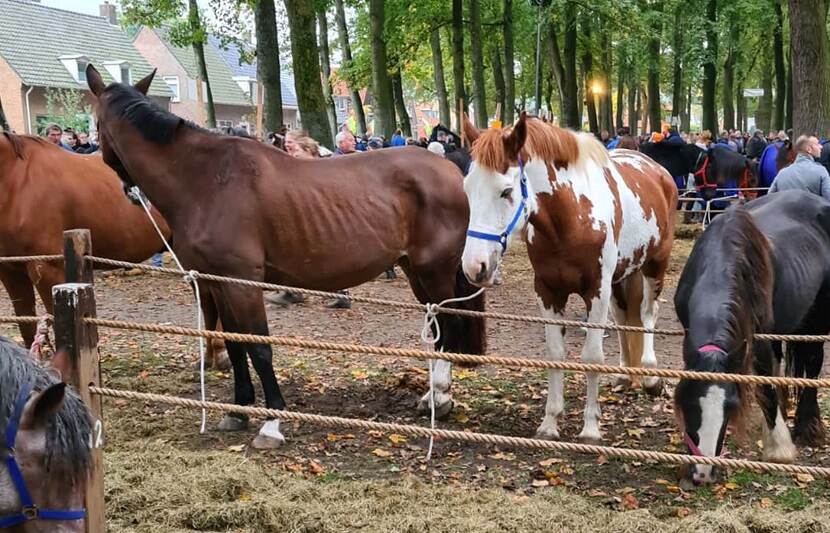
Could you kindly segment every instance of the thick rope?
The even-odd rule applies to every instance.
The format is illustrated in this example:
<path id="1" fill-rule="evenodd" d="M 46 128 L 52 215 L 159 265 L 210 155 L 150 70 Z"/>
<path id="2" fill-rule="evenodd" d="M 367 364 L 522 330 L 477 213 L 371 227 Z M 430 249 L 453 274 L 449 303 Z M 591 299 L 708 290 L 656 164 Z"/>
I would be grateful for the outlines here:
<path id="1" fill-rule="evenodd" d="M 32 323 L 37 324 L 45 317 L 31 316 L 0 315 L 0 323 L 7 323 L 28 324 Z M 54 318 L 50 315 L 45 315 L 50 322 Z"/>
<path id="2" fill-rule="evenodd" d="M 51 316 L 45 313 L 38 322 L 35 336 L 29 351 L 31 357 L 38 361 L 43 361 L 43 349 L 45 345 L 54 351 L 54 349 L 49 341 L 48 332 L 49 334 L 49 325 L 51 321 Z"/>
<path id="3" fill-rule="evenodd" d="M 815 379 L 690 371 L 682 370 L 616 366 L 513 357 L 487 356 L 458 353 L 441 352 L 441 359 L 451 362 L 494 365 L 585 372 L 688 379 L 704 381 L 731 382 L 749 384 L 792 386 L 808 388 L 830 388 L 830 379 Z M 95 318 L 83 318 L 86 323 L 109 328 L 188 336 L 200 336 L 245 343 L 255 343 L 348 353 L 359 353 L 382 356 L 412 358 L 426 360 L 435 359 L 435 352 L 421 350 L 383 347 L 321 341 L 297 337 L 256 335 L 193 329 L 176 326 L 130 322 Z"/>
<path id="4" fill-rule="evenodd" d="M 830 478 L 830 468 L 772 463 L 767 462 L 688 455 L 554 441 L 471 432 L 428 428 L 419 426 L 369 421 L 230 404 L 195 400 L 171 396 L 95 387 L 89 387 L 90 393 L 102 396 L 181 406 L 189 408 L 212 410 L 291 421 L 303 422 L 332 427 L 342 427 L 402 434 L 484 444 L 538 449 L 625 458 L 643 461 L 651 460 L 671 464 L 700 464 L 765 472 L 780 472 L 792 474 L 808 474 L 818 477 Z"/>
<path id="5" fill-rule="evenodd" d="M 54 254 L 52 255 L 40 255 L 18 256 L 12 256 L 0 257 L 0 263 L 8 263 L 31 262 L 56 262 L 64 260 L 64 255 Z"/>

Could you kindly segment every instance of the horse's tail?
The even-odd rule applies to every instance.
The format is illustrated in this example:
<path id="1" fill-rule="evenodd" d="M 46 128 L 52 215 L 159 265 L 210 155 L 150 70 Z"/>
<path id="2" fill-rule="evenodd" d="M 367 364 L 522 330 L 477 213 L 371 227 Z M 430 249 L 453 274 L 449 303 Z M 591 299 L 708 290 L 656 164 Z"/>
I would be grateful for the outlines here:
<path id="1" fill-rule="evenodd" d="M 486 319 L 483 317 L 459 316 L 462 325 L 459 337 L 459 348 L 461 352 L 470 354 L 483 355 L 486 349 Z M 480 290 L 468 281 L 460 265 L 456 273 L 455 290 L 456 297 L 470 296 Z M 461 309 L 484 312 L 486 298 L 484 292 L 473 298 L 453 305 Z"/>

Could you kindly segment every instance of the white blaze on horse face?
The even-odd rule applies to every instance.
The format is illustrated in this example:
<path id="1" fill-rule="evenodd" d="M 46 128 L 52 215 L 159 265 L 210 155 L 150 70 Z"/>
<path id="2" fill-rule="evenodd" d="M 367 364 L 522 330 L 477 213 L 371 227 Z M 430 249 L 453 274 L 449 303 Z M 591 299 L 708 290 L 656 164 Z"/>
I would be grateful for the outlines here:
<path id="1" fill-rule="evenodd" d="M 704 456 L 713 457 L 717 455 L 718 438 L 726 423 L 725 414 L 726 392 L 722 386 L 713 383 L 708 389 L 706 395 L 700 398 L 701 416 L 701 424 L 698 430 L 698 448 Z M 712 466 L 708 465 L 693 465 L 693 479 L 698 482 L 708 483 L 713 481 Z"/>
<path id="2" fill-rule="evenodd" d="M 498 236 L 507 229 L 522 200 L 519 172 L 517 168 L 510 168 L 506 174 L 501 174 L 495 171 L 485 169 L 473 162 L 469 173 L 465 179 L 464 184 L 470 207 L 470 218 L 469 229 Z M 462 267 L 467 278 L 476 285 L 488 287 L 493 285 L 494 274 L 502 254 L 502 247 L 500 242 L 467 236 L 462 258 Z M 524 228 L 523 216 L 508 238 L 508 246 L 513 234 Z"/>

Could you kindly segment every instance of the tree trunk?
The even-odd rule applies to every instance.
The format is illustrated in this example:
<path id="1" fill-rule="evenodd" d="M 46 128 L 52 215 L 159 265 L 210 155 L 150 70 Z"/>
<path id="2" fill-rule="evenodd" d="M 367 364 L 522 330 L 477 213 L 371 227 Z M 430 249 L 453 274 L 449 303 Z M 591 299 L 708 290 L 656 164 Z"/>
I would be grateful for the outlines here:
<path id="1" fill-rule="evenodd" d="M 347 66 L 351 64 L 352 60 L 351 50 L 345 16 L 343 0 L 335 0 L 335 4 L 336 10 L 335 14 L 342 54 L 343 66 Z M 352 105 L 355 115 L 356 125 L 358 130 L 357 134 L 364 134 L 367 130 L 366 120 L 361 97 L 358 89 L 349 84 L 351 96 Z"/>
<path id="2" fill-rule="evenodd" d="M 564 126 L 576 129 L 581 129 L 580 111 L 581 107 L 578 92 L 578 83 L 576 66 L 577 50 L 576 3 L 568 2 L 564 8 L 565 31 L 563 52 L 564 74 L 564 87 L 562 99 L 564 104 L 562 112 L 562 122 Z"/>
<path id="3" fill-rule="evenodd" d="M 205 85 L 206 95 L 205 103 L 206 119 L 206 127 L 211 128 L 216 128 L 215 109 L 212 92 L 205 59 L 203 43 L 201 39 L 201 21 L 196 0 L 189 0 L 188 18 L 193 35 L 197 36 L 193 41 L 193 48 L 197 63 L 200 78 Z M 201 91 L 203 87 L 197 87 L 197 90 Z"/>
<path id="4" fill-rule="evenodd" d="M 762 52 L 762 72 L 761 87 L 764 93 L 760 98 L 757 112 L 756 113 L 756 126 L 766 132 L 771 129 L 772 109 L 773 105 L 772 86 L 772 71 L 769 59 L 768 49 Z"/>
<path id="5" fill-rule="evenodd" d="M 565 76 L 564 69 L 558 43 L 558 28 L 553 20 L 549 20 L 548 27 L 548 35 L 546 41 L 547 52 L 549 57 L 549 62 L 551 66 L 551 72 L 553 81 L 556 85 L 559 99 L 559 112 L 561 117 L 564 114 L 566 105 L 564 97 L 565 93 Z"/>
<path id="6" fill-rule="evenodd" d="M 447 127 L 450 125 L 450 109 L 446 87 L 444 76 L 443 62 L 442 58 L 440 33 L 438 29 L 434 29 L 430 34 L 430 42 L 432 54 L 433 66 L 433 75 L 439 107 L 439 123 Z"/>
<path id="7" fill-rule="evenodd" d="M 830 63 L 830 53 L 826 25 L 827 5 L 825 0 L 789 0 L 790 30 L 792 50 L 798 51 L 792 55 L 793 91 L 795 96 L 793 104 L 793 133 L 796 137 L 803 134 L 809 134 L 827 138 L 830 133 Z"/>
<path id="8" fill-rule="evenodd" d="M 459 101 L 463 102 L 463 111 L 466 112 L 467 108 L 467 98 L 464 83 L 464 53 L 463 30 L 463 5 L 462 0 L 452 0 L 452 48 L 454 96 L 453 108 L 457 108 Z M 456 123 L 456 131 L 462 131 L 461 123 L 462 117 L 458 116 Z"/>
<path id="9" fill-rule="evenodd" d="M 319 31 L 319 48 L 322 78 L 323 97 L 325 101 L 328 120 L 332 139 L 336 136 L 338 125 L 337 115 L 334 101 L 332 93 L 330 61 L 328 35 L 328 26 L 326 10 L 317 10 L 317 19 Z"/>
<path id="10" fill-rule="evenodd" d="M 589 126 L 590 131 L 596 135 L 599 135 L 599 127 L 595 94 L 593 88 L 594 82 L 593 61 L 593 57 L 590 45 L 591 39 L 591 30 L 593 22 L 587 13 L 583 13 L 581 24 L 581 29 L 584 40 L 582 59 L 582 71 L 584 83 L 585 104 L 588 116 Z"/>
<path id="11" fill-rule="evenodd" d="M 301 0 L 285 0 L 286 9 L 290 32 L 294 78 L 300 116 L 304 127 L 314 139 L 324 146 L 333 147 L 320 75 L 321 70 L 318 51 L 315 27 L 315 14 L 312 3 Z"/>
<path id="12" fill-rule="evenodd" d="M 284 122 L 281 92 L 279 49 L 274 0 L 258 0 L 254 5 L 256 39 L 257 75 L 259 86 L 263 92 L 262 98 L 263 104 L 263 127 L 266 132 L 277 132 Z"/>
<path id="13" fill-rule="evenodd" d="M 682 79 L 683 34 L 682 25 L 683 20 L 682 13 L 686 6 L 681 3 L 677 7 L 675 11 L 673 51 L 674 53 L 673 76 L 672 93 L 672 117 L 680 117 L 683 111 L 682 98 L 683 94 Z"/>
<path id="14" fill-rule="evenodd" d="M 637 93 L 638 95 L 637 87 L 638 83 L 633 68 L 628 72 L 628 80 L 629 84 L 628 91 L 628 100 L 627 105 L 628 115 L 628 126 L 631 135 L 637 135 L 638 133 L 637 115 L 638 111 L 637 106 Z"/>
<path id="15" fill-rule="evenodd" d="M 496 103 L 499 104 L 500 112 L 500 116 L 496 117 L 498 119 L 504 121 L 506 107 L 505 90 L 505 81 L 503 75 L 503 68 L 501 60 L 501 55 L 500 46 L 496 45 L 491 47 L 491 66 L 493 77 L 496 99 Z"/>
<path id="16" fill-rule="evenodd" d="M 387 59 L 386 42 L 384 36 L 384 29 L 385 17 L 383 0 L 369 0 L 369 24 L 370 48 L 372 55 L 372 87 L 375 104 L 374 109 L 376 131 L 372 132 L 376 135 L 383 135 L 386 140 L 391 139 L 395 129 L 395 115 L 392 86 L 387 67 Z"/>
<path id="17" fill-rule="evenodd" d="M 474 106 L 474 113 L 476 126 L 481 129 L 487 128 L 488 117 L 486 103 L 486 94 L 484 78 L 484 66 L 481 37 L 481 30 L 480 9 L 479 0 L 469 0 L 470 30 L 470 41 L 472 76 L 472 87 Z"/>
<path id="18" fill-rule="evenodd" d="M 703 71 L 704 78 L 703 83 L 703 99 L 702 106 L 703 110 L 702 123 L 702 129 L 710 131 L 713 135 L 717 135 L 717 114 L 715 92 L 716 94 L 716 67 L 715 62 L 718 55 L 717 28 L 717 0 L 708 0 L 707 7 L 707 12 L 708 24 L 706 32 L 706 37 L 707 45 L 706 49 L 707 59 L 704 64 Z"/>
<path id="19" fill-rule="evenodd" d="M 793 82 L 793 73 L 792 68 L 793 62 L 792 55 L 792 41 L 790 45 L 788 68 L 787 67 L 786 98 L 785 129 L 788 131 L 793 128 Z"/>
<path id="20" fill-rule="evenodd" d="M 734 76 L 736 57 L 736 53 L 735 49 L 739 35 L 739 25 L 733 24 L 730 29 L 729 34 L 729 39 L 727 47 L 727 54 L 724 62 L 722 88 L 723 124 L 723 130 L 735 129 L 735 112 L 733 104 L 734 86 Z"/>
<path id="21" fill-rule="evenodd" d="M 634 130 L 636 130 L 636 134 L 647 131 L 647 126 L 643 111 L 643 92 L 642 87 L 638 81 L 635 88 L 636 94 L 636 99 L 634 121 Z"/>
<path id="22" fill-rule="evenodd" d="M 783 16 L 781 2 L 783 0 L 772 0 L 774 10 L 776 17 L 776 23 L 773 34 L 774 38 L 774 49 L 775 71 L 776 86 L 775 87 L 774 120 L 773 127 L 780 130 L 784 129 L 785 121 L 786 86 L 787 82 L 787 73 L 784 58 L 783 29 Z"/>
<path id="23" fill-rule="evenodd" d="M 617 79 L 617 104 L 615 120 L 615 124 L 618 129 L 624 126 L 623 117 L 624 88 L 626 72 L 625 67 L 625 59 L 621 49 L 618 61 L 619 61 Z"/>
<path id="24" fill-rule="evenodd" d="M 403 95 L 402 80 L 400 66 L 395 71 L 392 81 L 393 91 L 395 106 L 399 121 L 398 121 L 403 133 L 406 137 L 412 137 L 412 130 L 409 115 Z"/>
<path id="25" fill-rule="evenodd" d="M 611 74 L 612 69 L 611 58 L 611 46 L 609 42 L 609 38 L 610 30 L 607 24 L 601 20 L 600 29 L 600 42 L 601 56 L 602 78 L 601 82 L 602 86 L 602 91 L 600 95 L 600 129 L 610 132 L 614 130 L 612 95 Z"/>
<path id="26" fill-rule="evenodd" d="M 691 128 L 691 116 L 692 94 L 691 83 L 687 88 L 686 98 L 685 102 L 686 106 L 684 115 L 681 120 L 681 129 L 684 131 L 689 132 Z"/>
<path id="27" fill-rule="evenodd" d="M 514 53 L 513 23 L 512 12 L 513 0 L 503 0 L 503 23 L 504 45 L 505 60 L 504 64 L 505 98 L 506 105 L 503 110 L 504 124 L 512 124 L 514 120 L 515 92 Z"/>
<path id="28" fill-rule="evenodd" d="M 662 113 L 661 109 L 659 84 L 660 80 L 660 39 L 662 31 L 662 21 L 661 17 L 662 5 L 662 1 L 658 1 L 651 7 L 654 12 L 651 34 L 648 44 L 649 59 L 648 64 L 648 109 L 650 126 L 652 131 L 660 131 L 661 127 L 661 117 Z"/>
<path id="29" fill-rule="evenodd" d="M 743 96 L 744 80 L 739 80 L 736 84 L 735 91 L 736 113 L 736 128 L 745 133 L 747 129 L 746 104 L 746 100 Z"/>

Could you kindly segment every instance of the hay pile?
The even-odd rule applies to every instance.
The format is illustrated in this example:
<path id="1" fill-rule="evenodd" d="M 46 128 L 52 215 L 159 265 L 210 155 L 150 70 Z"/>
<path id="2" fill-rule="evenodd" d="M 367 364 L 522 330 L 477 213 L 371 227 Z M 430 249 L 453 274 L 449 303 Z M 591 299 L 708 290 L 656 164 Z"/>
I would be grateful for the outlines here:
<path id="1" fill-rule="evenodd" d="M 684 519 L 673 518 L 659 519 L 647 509 L 619 512 L 559 489 L 546 489 L 532 496 L 518 496 L 498 489 L 476 490 L 458 486 L 432 486 L 411 478 L 370 482 L 319 478 L 310 480 L 291 475 L 277 466 L 271 468 L 246 459 L 245 454 L 222 451 L 182 451 L 161 443 L 129 444 L 122 450 L 106 452 L 107 514 L 111 531 L 138 532 L 232 531 L 251 532 L 339 532 L 355 531 L 380 532 L 500 532 L 545 531 L 640 533 L 648 531 L 767 532 L 830 531 L 830 504 L 817 505 L 803 511 L 786 514 L 776 510 L 747 507 L 702 511 Z"/>

